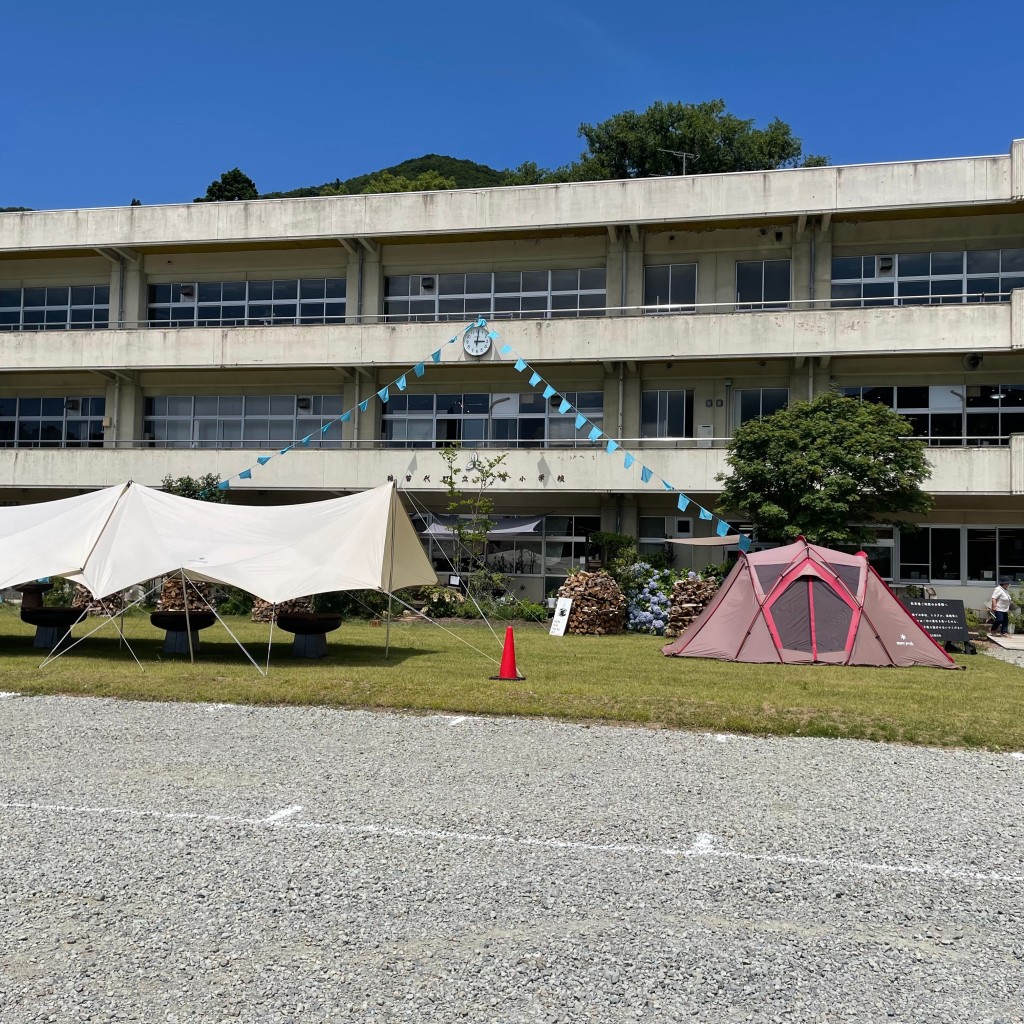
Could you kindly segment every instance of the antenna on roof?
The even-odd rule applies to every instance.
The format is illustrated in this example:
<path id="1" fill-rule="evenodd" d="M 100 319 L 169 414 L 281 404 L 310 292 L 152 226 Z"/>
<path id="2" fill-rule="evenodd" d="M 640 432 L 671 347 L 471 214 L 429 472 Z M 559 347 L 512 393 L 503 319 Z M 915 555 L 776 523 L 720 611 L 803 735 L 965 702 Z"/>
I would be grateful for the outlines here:
<path id="1" fill-rule="evenodd" d="M 657 151 L 669 154 L 682 159 L 682 175 L 686 176 L 686 163 L 687 159 L 694 160 L 698 159 L 699 154 L 660 148 Z"/>

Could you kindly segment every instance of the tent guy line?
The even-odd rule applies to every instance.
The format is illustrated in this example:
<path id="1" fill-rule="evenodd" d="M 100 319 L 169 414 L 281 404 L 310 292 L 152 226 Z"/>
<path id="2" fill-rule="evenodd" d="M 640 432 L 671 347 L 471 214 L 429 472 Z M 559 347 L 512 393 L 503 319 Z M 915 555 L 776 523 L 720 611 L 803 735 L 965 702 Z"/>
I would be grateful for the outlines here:
<path id="1" fill-rule="evenodd" d="M 296 820 L 295 816 L 304 808 L 295 804 L 267 817 L 252 817 L 107 806 L 80 806 L 31 802 L 0 802 L 0 810 L 86 817 L 145 818 L 170 822 L 191 822 L 336 834 L 340 836 L 415 839 L 505 847 L 539 848 L 582 854 L 619 854 L 699 861 L 708 860 L 738 861 L 756 865 L 777 865 L 824 869 L 860 874 L 902 875 L 946 881 L 969 881 L 1017 887 L 1024 882 L 1024 874 L 972 870 L 964 867 L 921 863 L 898 863 L 771 852 L 738 851 L 720 847 L 710 832 L 697 833 L 689 847 L 675 847 L 633 843 L 598 843 L 497 833 L 478 833 L 369 824 L 365 825 Z"/>

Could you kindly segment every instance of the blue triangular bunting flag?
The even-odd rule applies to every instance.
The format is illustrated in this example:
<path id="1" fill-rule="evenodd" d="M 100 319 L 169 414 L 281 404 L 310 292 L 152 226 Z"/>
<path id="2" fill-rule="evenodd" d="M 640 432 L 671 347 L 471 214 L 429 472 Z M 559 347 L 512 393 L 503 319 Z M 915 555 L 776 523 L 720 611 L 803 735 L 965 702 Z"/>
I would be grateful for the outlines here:
<path id="1" fill-rule="evenodd" d="M 483 327 L 487 325 L 487 320 L 480 316 L 476 322 L 475 326 Z"/>
<path id="2" fill-rule="evenodd" d="M 631 468 L 635 461 L 635 457 L 630 453 L 626 451 L 624 458 L 624 468 L 627 469 Z"/>
<path id="3" fill-rule="evenodd" d="M 701 507 L 699 517 L 702 520 L 713 520 L 713 515 L 707 510 Z"/>
<path id="4" fill-rule="evenodd" d="M 642 483 L 648 483 L 651 479 L 653 474 L 651 470 L 645 466 L 641 466 L 641 479 Z"/>
<path id="5" fill-rule="evenodd" d="M 250 469 L 245 469 L 239 473 L 239 479 L 251 479 L 252 474 Z"/>
<path id="6" fill-rule="evenodd" d="M 407 387 L 407 376 L 404 374 L 397 379 L 396 384 L 399 390 L 404 392 Z"/>
<path id="7" fill-rule="evenodd" d="M 545 386 L 543 393 L 543 399 L 549 399 L 556 394 L 556 389 L 549 384 Z"/>
<path id="8" fill-rule="evenodd" d="M 664 489 L 668 491 L 672 491 L 675 490 L 674 486 L 670 483 L 662 479 L 661 481 Z"/>
<path id="9" fill-rule="evenodd" d="M 690 499 L 684 495 L 680 495 L 677 502 L 677 507 L 679 511 L 684 512 L 686 511 L 690 503 Z"/>
<path id="10" fill-rule="evenodd" d="M 358 404 L 360 412 L 366 412 L 369 404 L 369 400 L 365 400 Z"/>
<path id="11" fill-rule="evenodd" d="M 716 526 L 716 532 L 719 537 L 723 537 L 727 535 L 729 531 L 729 527 L 727 522 L 719 520 Z"/>
<path id="12" fill-rule="evenodd" d="M 229 482 L 225 480 L 218 483 L 216 488 L 219 490 L 229 490 L 230 486 Z"/>
<path id="13" fill-rule="evenodd" d="M 321 428 L 321 434 L 326 434 L 332 426 L 332 423 L 326 423 Z"/>
<path id="14" fill-rule="evenodd" d="M 499 339 L 499 335 L 496 331 L 492 330 L 488 332 L 488 338 L 492 341 Z M 504 354 L 506 351 L 511 351 L 511 346 L 505 346 L 502 351 Z"/>
<path id="15" fill-rule="evenodd" d="M 515 372 L 524 372 L 528 364 L 521 358 L 517 358 L 517 359 L 514 365 Z"/>
<path id="16" fill-rule="evenodd" d="M 377 395 L 383 404 L 387 404 L 389 400 L 390 396 L 389 391 L 389 386 L 386 386 L 377 392 Z"/>
<path id="17" fill-rule="evenodd" d="M 590 431 L 588 436 L 590 441 L 596 441 L 602 436 L 602 432 L 597 426 L 593 426 Z"/>
<path id="18" fill-rule="evenodd" d="M 441 349 L 431 353 L 431 360 L 435 363 L 439 363 L 441 360 Z M 453 341 L 456 339 L 452 339 Z"/>
<path id="19" fill-rule="evenodd" d="M 290 445 L 283 448 L 279 450 L 278 454 L 281 455 L 287 454 L 291 450 L 294 448 L 294 443 Z"/>
<path id="20" fill-rule="evenodd" d="M 272 456 L 258 456 L 257 461 L 261 466 L 265 465 L 271 460 Z"/>
<path id="21" fill-rule="evenodd" d="M 577 414 L 575 421 L 575 429 L 578 430 L 584 429 L 583 428 L 587 422 L 586 417 L 582 414 Z"/>
<path id="22" fill-rule="evenodd" d="M 542 380 L 541 376 L 537 372 L 533 372 L 529 381 L 530 387 L 536 387 Z"/>
<path id="23" fill-rule="evenodd" d="M 751 539 L 745 535 L 740 535 L 738 542 L 739 551 L 746 552 L 751 548 Z"/>
<path id="24" fill-rule="evenodd" d="M 607 443 L 606 450 L 608 454 L 612 454 L 621 447 L 619 445 L 615 440 L 609 439 Z"/>
<path id="25" fill-rule="evenodd" d="M 306 436 L 301 439 L 301 444 L 304 446 L 308 446 L 311 440 L 312 436 L 311 434 Z"/>
<path id="26" fill-rule="evenodd" d="M 350 421 L 352 415 L 351 411 L 347 411 L 339 417 L 339 421 L 343 423 Z M 326 425 L 330 427 L 330 424 Z"/>
<path id="27" fill-rule="evenodd" d="M 413 369 L 416 377 L 419 378 L 424 376 L 425 370 L 425 364 L 421 362 L 416 365 Z"/>
<path id="28" fill-rule="evenodd" d="M 504 344 L 500 350 L 500 354 L 505 355 L 509 354 L 513 351 L 513 347 L 509 344 Z M 492 340 L 498 336 L 493 332 L 491 332 L 488 337 Z"/>
<path id="29" fill-rule="evenodd" d="M 559 406 L 558 412 L 563 415 L 569 412 L 571 408 L 571 404 L 567 400 L 563 398 Z"/>

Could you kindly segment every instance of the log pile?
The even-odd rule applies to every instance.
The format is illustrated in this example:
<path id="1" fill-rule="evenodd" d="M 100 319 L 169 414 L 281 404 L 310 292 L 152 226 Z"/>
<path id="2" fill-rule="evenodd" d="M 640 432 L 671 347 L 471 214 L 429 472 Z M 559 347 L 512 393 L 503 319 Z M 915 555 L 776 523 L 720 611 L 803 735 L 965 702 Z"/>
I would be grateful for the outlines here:
<path id="1" fill-rule="evenodd" d="M 668 638 L 678 637 L 701 613 L 717 591 L 721 581 L 714 578 L 705 579 L 697 578 L 679 580 L 674 585 L 670 599 L 670 606 L 668 622 L 663 635 Z"/>
<path id="2" fill-rule="evenodd" d="M 309 613 L 313 612 L 313 597 L 307 596 L 293 599 L 280 603 L 276 607 L 271 603 L 258 598 L 254 599 L 251 615 L 251 621 L 259 623 L 270 623 L 272 619 L 276 622 L 279 615 L 284 614 L 290 614 Z"/>
<path id="3" fill-rule="evenodd" d="M 566 633 L 582 635 L 606 635 L 622 633 L 624 626 L 627 602 L 616 582 L 604 571 L 592 572 L 582 571 L 569 577 L 558 591 L 558 596 L 571 598 L 573 602 L 566 628 Z"/>
<path id="4" fill-rule="evenodd" d="M 157 606 L 157 611 L 186 611 L 183 590 L 183 582 L 180 574 L 164 578 Z M 208 611 L 210 606 L 215 606 L 212 584 L 206 582 L 189 580 L 187 583 L 188 611 Z"/>
<path id="5" fill-rule="evenodd" d="M 120 591 L 103 598 L 102 603 L 94 599 L 90 591 L 81 584 L 75 584 L 75 592 L 72 601 L 72 607 L 79 608 L 84 608 L 88 616 L 103 615 L 115 615 L 121 612 L 125 606 L 124 592 Z"/>

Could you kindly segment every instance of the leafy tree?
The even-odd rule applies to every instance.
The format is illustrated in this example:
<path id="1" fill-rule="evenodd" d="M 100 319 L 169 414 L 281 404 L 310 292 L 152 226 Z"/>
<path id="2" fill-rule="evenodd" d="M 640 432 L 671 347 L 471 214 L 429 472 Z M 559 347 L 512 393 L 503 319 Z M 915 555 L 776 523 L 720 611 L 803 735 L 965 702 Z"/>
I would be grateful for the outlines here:
<path id="1" fill-rule="evenodd" d="M 133 197 L 129 205 L 132 207 L 142 206 L 141 202 L 137 197 Z"/>
<path id="2" fill-rule="evenodd" d="M 169 475 L 164 478 L 161 484 L 161 488 L 168 493 L 187 498 L 216 503 L 227 503 L 227 492 L 222 490 L 218 489 L 219 477 L 213 474 L 207 474 L 201 477 L 195 478 L 188 476 L 174 478 Z"/>
<path id="3" fill-rule="evenodd" d="M 732 474 L 717 477 L 726 483 L 718 505 L 725 510 L 745 516 L 754 523 L 759 539 L 791 541 L 802 534 L 812 542 L 830 546 L 857 546 L 872 541 L 877 525 L 898 523 L 893 514 L 927 514 L 933 501 L 921 488 L 930 474 L 923 441 L 911 437 L 912 428 L 905 419 L 884 406 L 845 397 L 833 391 L 817 396 L 813 401 L 796 403 L 763 419 L 749 421 L 738 428 L 732 439 L 727 460 Z"/>
<path id="4" fill-rule="evenodd" d="M 11 206 L 9 207 L 0 207 L 0 213 L 17 212 L 32 212 L 33 208 L 18 206 Z"/>
<path id="5" fill-rule="evenodd" d="M 444 190 L 448 190 L 458 188 L 455 180 L 451 178 L 445 178 L 436 171 L 428 170 L 413 178 L 393 174 L 389 172 L 384 172 L 378 176 L 369 180 L 361 190 L 361 194 L 393 193 Z"/>
<path id="6" fill-rule="evenodd" d="M 505 173 L 503 184 L 534 184 L 565 181 L 604 180 L 681 174 L 685 152 L 687 175 L 773 169 L 800 166 L 821 166 L 828 163 L 828 157 L 803 154 L 801 140 L 795 137 L 791 126 L 776 117 L 765 129 L 756 128 L 754 119 L 742 119 L 728 112 L 722 99 L 694 104 L 657 101 L 643 112 L 625 111 L 597 124 L 580 124 L 579 133 L 588 146 L 577 162 L 549 171 L 529 162 Z"/>
<path id="7" fill-rule="evenodd" d="M 255 183 L 246 174 L 236 167 L 222 174 L 219 179 L 214 181 L 208 186 L 205 196 L 195 198 L 194 203 L 248 200 L 258 199 L 259 195 Z"/>

